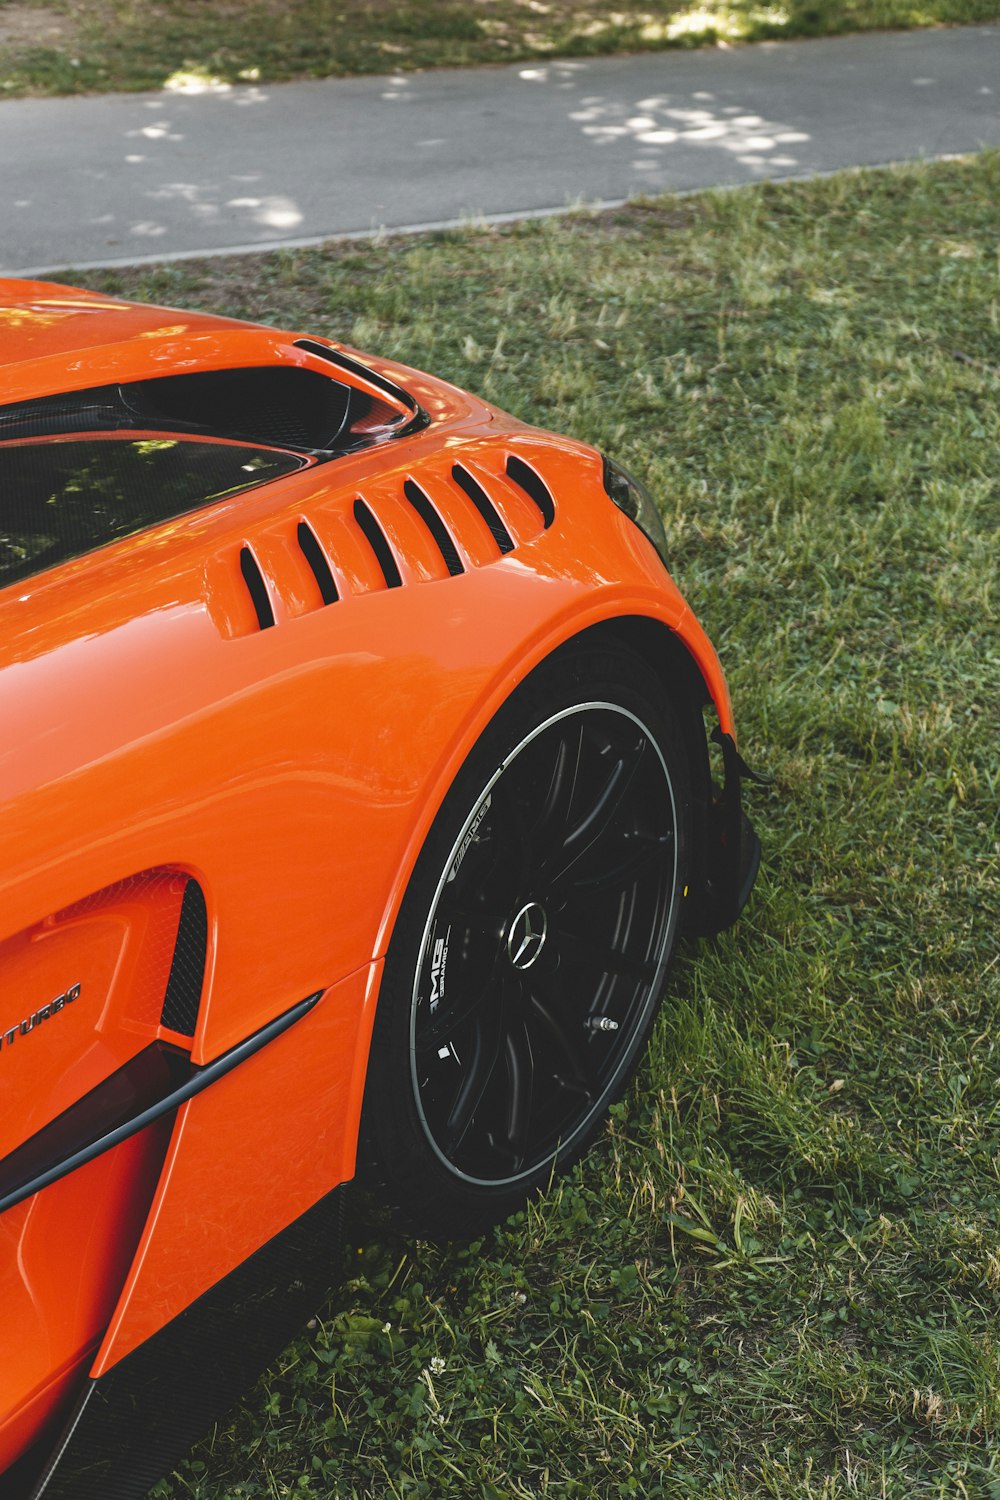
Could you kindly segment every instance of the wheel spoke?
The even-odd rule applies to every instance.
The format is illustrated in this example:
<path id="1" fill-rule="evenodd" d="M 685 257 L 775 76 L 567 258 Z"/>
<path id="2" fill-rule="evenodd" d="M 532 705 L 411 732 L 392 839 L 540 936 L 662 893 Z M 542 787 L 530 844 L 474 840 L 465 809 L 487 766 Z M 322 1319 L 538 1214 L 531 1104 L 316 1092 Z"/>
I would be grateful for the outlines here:
<path id="1" fill-rule="evenodd" d="M 558 1007 L 536 979 L 526 991 L 533 1019 L 549 1033 L 559 1055 L 559 1065 L 553 1076 L 556 1081 L 575 1088 L 589 1099 L 593 1099 L 599 1090 L 599 1082 L 591 1055 L 577 1021 L 569 1021 L 559 1013 Z"/>
<path id="2" fill-rule="evenodd" d="M 533 829 L 535 843 L 544 843 L 569 823 L 579 778 L 584 738 L 584 724 L 567 726 L 560 734 L 544 799 Z"/>
<path id="3" fill-rule="evenodd" d="M 462 1005 L 447 1008 L 441 1015 L 426 1022 L 415 1040 L 415 1049 L 418 1055 L 423 1055 L 432 1050 L 437 1050 L 473 1019 L 484 1002 L 482 995 L 474 994 Z"/>
<path id="4" fill-rule="evenodd" d="M 528 1147 L 534 1092 L 535 1062 L 530 1038 L 523 1016 L 512 1014 L 505 1039 L 505 1051 L 509 1089 L 505 1130 L 506 1141 L 514 1155 L 518 1166 L 522 1162 Z"/>
<path id="5" fill-rule="evenodd" d="M 524 812 L 513 781 L 502 775 L 494 790 L 493 817 L 498 853 L 490 875 L 497 878 L 494 885 L 501 888 L 502 895 L 498 893 L 501 900 L 511 896 L 523 883 L 530 869 L 532 858 L 532 842 Z"/>
<path id="6" fill-rule="evenodd" d="M 480 1005 L 472 1043 L 472 1051 L 463 1077 L 445 1124 L 446 1152 L 452 1159 L 462 1145 L 495 1071 L 501 1052 L 504 1038 L 502 1006 L 496 1005 L 491 1009 Z"/>
<path id="7" fill-rule="evenodd" d="M 656 974 L 656 963 L 649 961 L 639 961 L 617 950 L 609 944 L 603 944 L 562 929 L 554 929 L 553 936 L 557 937 L 561 944 L 560 952 L 565 962 L 579 961 L 590 967 L 596 966 L 599 973 L 648 983 Z"/>
<path id="8" fill-rule="evenodd" d="M 646 868 L 672 844 L 673 834 L 665 834 L 658 837 L 646 836 L 636 836 L 634 849 L 625 859 L 608 869 L 601 869 L 589 876 L 581 875 L 578 869 L 573 870 L 571 883 L 574 890 L 582 892 L 609 893 L 620 889 Z"/>
<path id="9" fill-rule="evenodd" d="M 561 849 L 554 857 L 545 873 L 551 883 L 558 884 L 572 871 L 581 859 L 597 845 L 613 829 L 615 821 L 625 802 L 643 757 L 646 741 L 642 740 L 637 748 L 628 756 L 623 755 L 613 764 L 592 804 L 564 838 Z"/>
<path id="10" fill-rule="evenodd" d="M 478 936 L 490 936 L 497 937 L 499 934 L 496 922 L 489 917 L 486 912 L 468 908 L 462 905 L 453 905 L 442 900 L 439 912 L 451 926 Z"/>

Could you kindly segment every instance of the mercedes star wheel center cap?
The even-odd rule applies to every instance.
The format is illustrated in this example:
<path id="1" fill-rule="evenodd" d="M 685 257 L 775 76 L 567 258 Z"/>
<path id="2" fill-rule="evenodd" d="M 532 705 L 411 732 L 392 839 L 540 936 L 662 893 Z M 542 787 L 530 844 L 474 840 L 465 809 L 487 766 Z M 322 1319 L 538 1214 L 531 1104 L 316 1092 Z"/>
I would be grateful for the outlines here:
<path id="1" fill-rule="evenodd" d="M 538 902 L 528 902 L 515 916 L 510 926 L 507 941 L 507 952 L 513 966 L 520 970 L 526 970 L 534 964 L 543 949 L 547 934 L 547 918 L 544 910 Z"/>

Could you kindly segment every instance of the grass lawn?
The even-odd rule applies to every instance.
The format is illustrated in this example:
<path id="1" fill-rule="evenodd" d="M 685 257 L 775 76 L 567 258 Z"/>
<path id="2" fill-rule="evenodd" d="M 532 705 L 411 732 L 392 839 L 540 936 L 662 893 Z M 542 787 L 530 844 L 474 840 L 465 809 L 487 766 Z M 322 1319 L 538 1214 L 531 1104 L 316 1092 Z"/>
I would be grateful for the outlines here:
<path id="1" fill-rule="evenodd" d="M 0 96 L 155 88 L 187 79 L 272 82 L 303 77 L 388 72 L 395 69 L 510 61 L 550 55 L 582 56 L 738 41 L 836 34 L 849 31 L 984 21 L 1000 18 L 1000 0 L 731 0 L 616 0 L 612 8 L 596 0 L 0 0 Z"/>
<path id="2" fill-rule="evenodd" d="M 803 1500 L 1000 1498 L 1000 879 L 1000 633 L 998 629 L 1000 306 L 996 233 L 1000 154 L 970 160 L 636 205 L 609 215 L 92 276 L 94 287 L 301 326 L 427 366 L 531 420 L 595 441 L 646 477 L 661 501 L 677 579 L 715 639 L 729 674 L 747 758 L 775 774 L 773 789 L 751 793 L 765 864 L 745 919 L 715 943 L 687 947 L 675 967 L 648 1061 L 588 1162 L 487 1241 L 451 1251 L 385 1238 L 353 1251 L 348 1283 L 249 1398 L 241 1414 L 157 1493 L 187 1500 L 348 1496 L 475 1500 L 571 1496 Z"/>

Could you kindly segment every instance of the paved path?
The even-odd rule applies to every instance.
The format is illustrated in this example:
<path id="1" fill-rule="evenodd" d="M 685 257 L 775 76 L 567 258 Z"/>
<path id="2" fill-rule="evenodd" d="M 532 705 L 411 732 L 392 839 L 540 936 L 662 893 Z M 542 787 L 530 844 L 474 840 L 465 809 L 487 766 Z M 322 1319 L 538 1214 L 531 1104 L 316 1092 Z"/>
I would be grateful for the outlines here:
<path id="1" fill-rule="evenodd" d="M 497 218 L 556 210 L 578 200 L 607 204 L 641 192 L 680 190 L 829 171 L 841 167 L 971 151 L 1000 141 L 1000 25 L 627 57 L 208 91 L 0 102 L 0 270 L 32 272 L 311 242 L 331 236 L 434 225 L 473 214 Z"/>

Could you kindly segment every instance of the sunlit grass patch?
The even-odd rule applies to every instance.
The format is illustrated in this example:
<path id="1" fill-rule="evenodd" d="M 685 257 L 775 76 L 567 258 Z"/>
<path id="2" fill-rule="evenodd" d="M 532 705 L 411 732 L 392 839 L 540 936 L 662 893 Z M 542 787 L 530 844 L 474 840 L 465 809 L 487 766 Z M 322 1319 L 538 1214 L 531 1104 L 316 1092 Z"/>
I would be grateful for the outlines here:
<path id="1" fill-rule="evenodd" d="M 697 45 L 722 41 L 744 41 L 762 35 L 796 35 L 798 30 L 790 8 L 778 5 L 740 5 L 698 4 L 688 8 L 682 8 L 666 23 L 645 23 L 642 35 L 650 39 L 685 45 Z"/>

